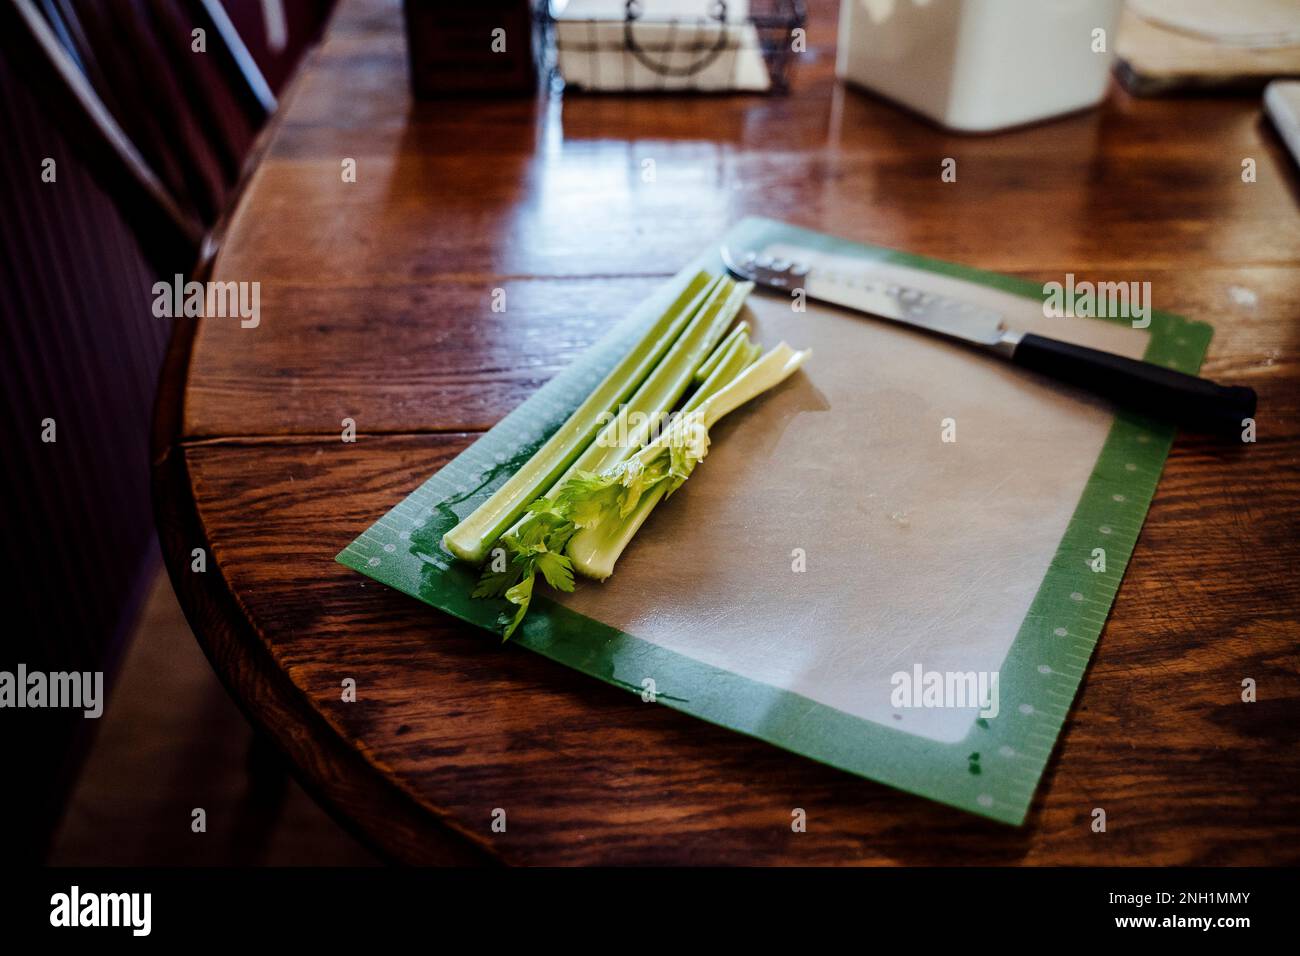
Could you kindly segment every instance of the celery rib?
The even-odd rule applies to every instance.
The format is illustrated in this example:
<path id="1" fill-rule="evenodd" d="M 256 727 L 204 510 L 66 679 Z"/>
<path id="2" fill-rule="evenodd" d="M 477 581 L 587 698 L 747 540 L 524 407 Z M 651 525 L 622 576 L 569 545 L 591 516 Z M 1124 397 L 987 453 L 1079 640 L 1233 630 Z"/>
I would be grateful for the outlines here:
<path id="1" fill-rule="evenodd" d="M 631 515 L 616 521 L 606 521 L 595 527 L 577 531 L 569 541 L 566 551 L 572 562 L 574 570 L 587 577 L 603 580 L 613 573 L 615 562 L 653 510 L 668 491 L 667 484 L 661 484 L 645 495 Z M 744 328 L 740 336 L 728 335 L 709 359 L 717 359 L 711 372 L 683 407 L 680 414 L 686 415 L 694 411 L 706 400 L 731 381 L 755 360 L 760 347 L 746 338 L 747 323 L 740 323 Z"/>
<path id="2" fill-rule="evenodd" d="M 734 343 L 747 335 L 749 328 L 748 322 L 741 320 L 713 351 L 695 373 L 694 380 L 697 385 L 706 381 Z"/>
<path id="3" fill-rule="evenodd" d="M 551 485 L 589 446 L 605 418 L 651 376 L 722 280 L 701 270 L 625 356 L 537 452 L 483 504 L 443 536 L 443 544 L 456 558 L 481 564 L 500 535 L 520 517 L 542 489 Z"/>
<path id="4" fill-rule="evenodd" d="M 515 610 L 502 616 L 503 636 L 508 639 L 527 615 L 539 573 L 552 589 L 573 591 L 575 572 L 603 580 L 611 574 L 616 562 L 656 505 L 687 480 L 708 452 L 710 426 L 737 407 L 782 382 L 812 353 L 795 351 L 782 341 L 766 354 L 748 338 L 748 322 L 732 324 L 753 284 L 700 273 L 541 449 L 487 501 L 443 537 L 444 546 L 460 559 L 480 563 L 499 545 L 507 560 L 484 567 L 471 596 L 478 598 L 504 598 Z"/>
<path id="5" fill-rule="evenodd" d="M 794 350 L 782 341 L 759 360 L 750 365 L 752 353 L 747 347 L 742 353 L 738 347 L 731 358 L 741 370 L 728 376 L 720 366 L 700 390 L 705 395 L 697 401 L 693 399 L 683 411 L 697 413 L 706 429 L 737 407 L 782 382 L 801 366 L 812 352 Z M 588 577 L 604 580 L 612 574 L 616 562 L 655 507 L 670 490 L 666 481 L 647 492 L 629 516 L 607 519 L 595 527 L 579 530 L 569 541 L 566 551 L 574 570 Z M 666 434 L 655 443 L 638 453 L 638 457 L 649 458 L 657 446 L 674 440 L 672 434 Z M 736 346 L 749 344 L 738 340 Z"/>
<path id="6" fill-rule="evenodd" d="M 752 283 L 735 283 L 729 278 L 724 278 L 711 297 L 651 375 L 592 444 L 571 466 L 551 490 L 551 495 L 570 477 L 580 471 L 600 472 L 628 458 L 646 443 L 653 429 L 670 413 L 692 382 L 696 371 L 720 341 L 753 287 Z M 630 429 L 627 423 L 635 417 L 640 418 L 640 422 Z"/>
<path id="7" fill-rule="evenodd" d="M 708 297 L 660 363 L 588 446 L 546 491 L 545 498 L 552 498 L 574 476 L 584 472 L 601 472 L 617 465 L 645 446 L 657 424 L 664 421 L 691 383 L 697 369 L 719 343 L 753 287 L 752 283 L 737 283 L 725 276 L 712 287 Z M 517 533 L 524 518 L 520 517 L 503 532 L 507 535 Z"/>

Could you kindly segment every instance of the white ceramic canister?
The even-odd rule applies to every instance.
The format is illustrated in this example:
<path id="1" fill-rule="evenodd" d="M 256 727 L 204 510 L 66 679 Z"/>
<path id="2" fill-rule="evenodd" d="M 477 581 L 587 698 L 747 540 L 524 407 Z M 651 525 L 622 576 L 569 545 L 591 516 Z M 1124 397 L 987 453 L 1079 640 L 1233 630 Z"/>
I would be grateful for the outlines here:
<path id="1" fill-rule="evenodd" d="M 1122 0 L 842 0 L 837 57 L 837 76 L 897 102 L 949 128 L 969 132 L 993 131 L 1079 110 L 1099 103 L 1106 94 L 1113 55 L 1113 37 Z"/>

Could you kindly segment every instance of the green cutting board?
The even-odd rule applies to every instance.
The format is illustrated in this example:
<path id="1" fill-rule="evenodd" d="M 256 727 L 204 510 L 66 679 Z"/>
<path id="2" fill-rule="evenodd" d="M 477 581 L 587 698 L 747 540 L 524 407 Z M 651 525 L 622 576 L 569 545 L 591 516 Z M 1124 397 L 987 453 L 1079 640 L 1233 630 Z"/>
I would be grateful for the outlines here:
<path id="1" fill-rule="evenodd" d="M 515 643 L 653 701 L 853 773 L 1010 824 L 1022 823 L 1124 573 L 1173 438 L 1173 427 L 1111 409 L 1009 366 L 913 331 L 754 294 L 749 315 L 759 341 L 813 347 L 813 357 L 799 375 L 717 426 L 710 454 L 679 494 L 656 510 L 607 583 L 582 582 L 576 595 L 536 599 Z M 478 506 L 545 441 L 699 268 L 722 269 L 714 245 L 583 356 L 372 525 L 338 555 L 339 562 L 487 631 L 498 631 L 505 602 L 469 598 L 478 570 L 455 561 L 440 546 L 441 535 Z M 794 247 L 874 270 L 922 271 L 932 283 L 1015 314 L 1013 324 L 1127 352 L 1190 373 L 1198 370 L 1212 334 L 1209 326 L 1157 311 L 1141 332 L 1127 319 L 1070 319 L 1059 328 L 1042 324 L 1040 284 L 837 239 L 768 220 L 747 219 L 721 240 L 740 249 Z M 898 674 L 997 673 L 999 712 L 982 718 L 978 707 L 906 707 L 891 695 Z"/>

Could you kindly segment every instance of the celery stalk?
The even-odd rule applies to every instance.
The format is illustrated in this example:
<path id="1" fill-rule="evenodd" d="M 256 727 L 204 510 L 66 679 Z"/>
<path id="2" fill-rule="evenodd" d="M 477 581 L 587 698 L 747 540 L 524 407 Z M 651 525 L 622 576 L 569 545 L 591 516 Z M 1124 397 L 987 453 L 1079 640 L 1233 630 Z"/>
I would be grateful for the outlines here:
<path id="1" fill-rule="evenodd" d="M 697 402 L 693 401 L 682 411 L 695 414 L 706 430 L 738 406 L 780 383 L 800 366 L 810 354 L 808 350 L 796 352 L 783 341 L 755 364 L 748 364 L 749 350 L 736 350 L 732 357 L 733 364 L 738 358 L 749 366 L 728 379 L 721 365 L 699 391 L 705 395 Z M 631 513 L 624 517 L 611 514 L 594 527 L 581 529 L 569 539 L 566 551 L 574 570 L 588 577 L 603 580 L 611 575 L 618 559 L 654 508 L 672 490 L 669 482 L 662 482 L 645 493 Z M 679 425 L 689 428 L 690 414 L 684 414 L 660 439 L 637 454 L 636 458 L 648 463 L 663 445 L 682 440 Z M 748 345 L 739 341 L 735 345 Z"/>
<path id="2" fill-rule="evenodd" d="M 719 356 L 719 360 L 682 409 L 682 414 L 688 414 L 696 409 L 704 401 L 725 386 L 758 357 L 761 347 L 742 336 L 732 340 L 730 345 Z"/>
<path id="3" fill-rule="evenodd" d="M 664 421 L 691 383 L 697 369 L 719 343 L 753 287 L 753 283 L 737 283 L 725 276 L 711 288 L 708 297 L 660 363 L 588 446 L 546 492 L 545 498 L 553 498 L 569 479 L 582 472 L 600 472 L 617 465 L 646 444 L 657 425 Z M 520 517 L 504 534 L 516 534 L 526 517 Z"/>
<path id="4" fill-rule="evenodd" d="M 544 487 L 548 488 L 591 443 L 605 415 L 617 409 L 654 371 L 690 324 L 721 279 L 700 271 L 624 357 L 540 449 L 483 504 L 443 536 L 443 544 L 456 558 L 481 564 L 498 537 L 519 518 Z"/>
<path id="5" fill-rule="evenodd" d="M 657 486 L 645 495 L 633 513 L 624 518 L 610 517 L 595 527 L 577 531 L 569 541 L 566 551 L 571 560 L 574 570 L 588 577 L 604 580 L 613 572 L 615 562 L 650 513 L 668 491 L 667 483 Z M 747 323 L 741 323 L 745 328 L 740 336 L 730 335 L 718 347 L 709 360 L 717 359 L 712 371 L 683 407 L 680 414 L 688 415 L 728 383 L 753 362 L 761 348 L 746 338 Z"/>
<path id="6" fill-rule="evenodd" d="M 725 277 L 712 286 L 662 358 L 585 449 L 581 451 L 545 495 L 528 502 L 510 529 L 481 541 L 481 556 L 499 544 L 506 560 L 485 566 L 471 595 L 476 598 L 503 598 L 515 607 L 501 618 L 505 640 L 519 627 L 528 611 L 538 575 L 558 591 L 574 591 L 574 570 L 603 579 L 656 503 L 682 484 L 708 452 L 710 426 L 733 409 L 787 378 L 811 353 L 795 351 L 783 342 L 755 361 L 758 347 L 749 341 L 745 328 L 726 334 L 753 283 L 736 284 Z M 651 433 L 681 401 L 688 388 L 699 383 L 663 433 L 652 439 Z M 701 377 L 698 370 L 707 363 L 711 369 Z"/>
<path id="7" fill-rule="evenodd" d="M 781 383 L 802 365 L 811 354 L 811 349 L 795 350 L 785 342 L 781 342 L 738 375 L 729 383 L 702 403 L 699 410 L 706 428 L 712 427 L 717 421 L 751 399 Z"/>
<path id="8" fill-rule="evenodd" d="M 615 417 L 551 488 L 548 497 L 552 497 L 568 478 L 580 471 L 601 472 L 626 459 L 645 444 L 656 424 L 664 420 L 692 382 L 696 370 L 717 345 L 740 309 L 753 284 L 748 282 L 737 284 L 725 277 L 658 366 Z M 631 427 L 627 424 L 634 415 L 645 419 Z"/>
<path id="9" fill-rule="evenodd" d="M 733 343 L 746 335 L 749 329 L 749 323 L 741 320 L 713 351 L 696 372 L 694 379 L 696 384 L 704 382 L 712 373 L 723 356 Z"/>

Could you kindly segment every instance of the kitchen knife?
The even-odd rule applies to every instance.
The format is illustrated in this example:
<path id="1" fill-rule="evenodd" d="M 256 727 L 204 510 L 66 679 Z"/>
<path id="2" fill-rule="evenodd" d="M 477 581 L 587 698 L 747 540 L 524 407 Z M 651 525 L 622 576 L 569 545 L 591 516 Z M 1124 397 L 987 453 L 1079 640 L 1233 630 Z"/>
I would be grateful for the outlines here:
<path id="1" fill-rule="evenodd" d="M 1089 391 L 1140 413 L 1171 421 L 1193 430 L 1221 432 L 1240 431 L 1244 419 L 1255 416 L 1256 394 L 1250 387 L 1220 385 L 1208 380 L 1107 352 L 1009 328 L 1002 314 L 962 300 L 858 273 L 812 268 L 795 260 L 775 258 L 752 251 L 735 252 L 723 246 L 722 258 L 730 273 L 764 287 L 789 293 L 801 288 L 807 298 L 900 323 L 984 349 L 1016 364 Z"/>

